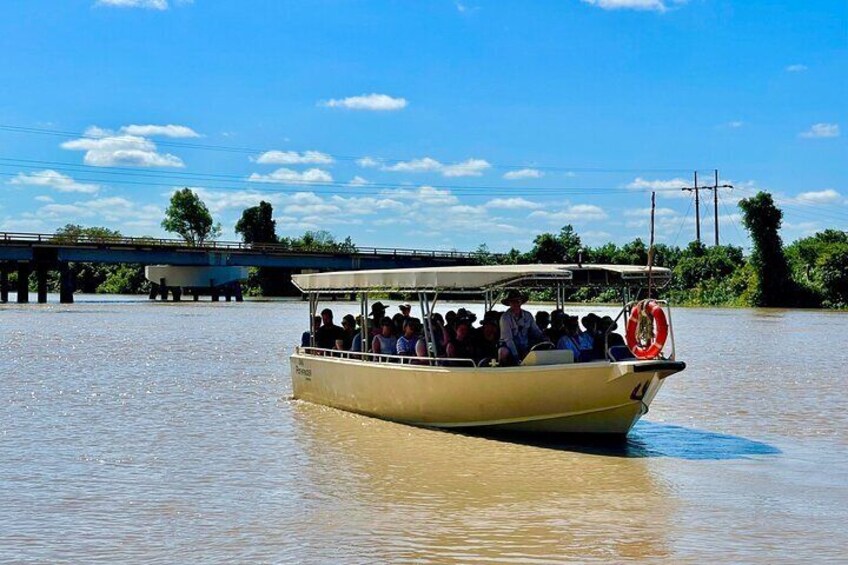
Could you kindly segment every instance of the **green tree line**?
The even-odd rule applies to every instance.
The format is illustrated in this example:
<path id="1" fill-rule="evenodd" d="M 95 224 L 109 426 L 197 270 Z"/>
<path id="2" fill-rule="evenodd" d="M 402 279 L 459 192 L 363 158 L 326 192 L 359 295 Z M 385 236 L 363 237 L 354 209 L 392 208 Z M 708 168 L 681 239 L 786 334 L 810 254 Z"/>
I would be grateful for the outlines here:
<path id="1" fill-rule="evenodd" d="M 746 256 L 741 247 L 729 245 L 708 246 L 695 241 L 682 248 L 658 243 L 653 250 L 653 265 L 671 268 L 674 275 L 670 286 L 660 292 L 677 303 L 692 305 L 812 307 L 848 308 L 848 233 L 828 229 L 784 246 L 780 236 L 783 214 L 768 193 L 762 192 L 739 203 L 744 225 L 752 241 L 751 252 Z M 484 243 L 476 250 L 478 261 L 488 264 L 571 263 L 580 259 L 585 263 L 647 265 L 649 248 L 640 237 L 622 245 L 610 242 L 593 247 L 584 244 L 574 227 L 566 224 L 556 233 L 541 233 L 534 238 L 532 248 L 525 253 L 513 248 L 508 253 L 492 253 Z M 277 235 L 272 204 L 264 202 L 245 209 L 234 230 L 247 245 L 272 244 L 294 250 L 346 253 L 355 251 L 356 247 L 350 237 L 338 240 L 326 230 L 307 231 L 299 237 L 281 237 Z M 164 228 L 177 234 L 190 245 L 201 245 L 220 236 L 221 228 L 197 194 L 187 188 L 174 193 L 162 224 Z M 149 292 L 141 264 L 106 265 L 78 263 L 70 265 L 80 291 L 89 292 L 137 294 Z M 245 291 L 253 295 L 275 296 L 292 292 L 287 277 L 273 268 L 251 268 Z M 68 241 L 86 240 L 95 241 L 121 237 L 119 232 L 100 227 L 86 227 L 70 224 L 56 231 L 56 239 Z M 617 300 L 614 293 L 579 287 L 568 298 L 577 301 Z M 58 288 L 58 281 L 52 280 L 51 286 Z"/>

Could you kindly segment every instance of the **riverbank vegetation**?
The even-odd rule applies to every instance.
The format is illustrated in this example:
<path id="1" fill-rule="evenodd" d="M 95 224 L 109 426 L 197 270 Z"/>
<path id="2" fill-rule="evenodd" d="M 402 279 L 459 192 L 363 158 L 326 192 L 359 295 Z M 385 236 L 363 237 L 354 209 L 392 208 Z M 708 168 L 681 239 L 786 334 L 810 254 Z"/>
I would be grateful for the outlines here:
<path id="1" fill-rule="evenodd" d="M 651 256 L 654 265 L 673 269 L 673 283 L 658 293 L 678 304 L 696 306 L 755 306 L 848 308 L 848 233 L 830 228 L 784 246 L 779 233 L 784 216 L 769 194 L 762 192 L 739 203 L 743 223 L 753 243 L 747 256 L 741 247 L 730 245 L 709 246 L 696 241 L 682 247 L 657 244 Z M 505 253 L 492 253 L 484 243 L 476 251 L 478 259 L 483 264 L 572 263 L 625 264 L 649 264 L 649 247 L 640 237 L 624 244 L 606 243 L 594 247 L 585 245 L 574 226 L 567 225 L 554 233 L 541 233 L 534 238 L 532 247 L 526 253 L 514 248 Z M 297 251 L 348 253 L 356 251 L 356 246 L 350 237 L 338 241 L 328 230 L 308 231 L 298 237 L 281 237 L 277 234 L 272 205 L 263 201 L 257 206 L 245 209 L 234 229 L 244 242 L 253 245 L 270 244 Z M 142 265 L 106 265 L 78 263 L 70 265 L 79 291 L 88 292 L 136 294 L 149 292 Z M 180 235 L 191 246 L 218 238 L 220 228 L 198 196 L 187 189 L 174 194 L 163 227 Z M 280 296 L 293 291 L 285 272 L 269 268 L 252 268 L 245 289 L 246 294 L 257 296 Z M 105 228 L 68 225 L 55 232 L 58 239 L 68 241 L 102 241 L 121 236 L 119 232 Z M 566 298 L 571 301 L 617 301 L 615 293 L 590 288 L 577 288 Z M 50 281 L 50 286 L 56 288 L 59 281 Z"/>

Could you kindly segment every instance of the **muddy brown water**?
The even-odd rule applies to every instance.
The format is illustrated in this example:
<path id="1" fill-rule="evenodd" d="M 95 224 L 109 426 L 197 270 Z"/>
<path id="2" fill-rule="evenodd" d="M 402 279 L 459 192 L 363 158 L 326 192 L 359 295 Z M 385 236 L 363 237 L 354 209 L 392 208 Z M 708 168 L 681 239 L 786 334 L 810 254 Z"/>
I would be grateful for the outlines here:
<path id="1" fill-rule="evenodd" d="M 848 539 L 848 420 L 845 408 L 848 314 L 816 311 L 674 309 L 678 356 L 689 364 L 685 372 L 670 378 L 626 443 L 601 445 L 560 440 L 479 437 L 404 426 L 291 400 L 288 358 L 306 325 L 307 309 L 302 301 L 162 304 L 131 298 L 83 296 L 73 305 L 0 305 L 0 562 L 297 562 L 544 563 L 560 561 L 743 562 L 759 563 L 846 560 Z M 357 310 L 352 303 L 335 303 L 336 316 Z"/>

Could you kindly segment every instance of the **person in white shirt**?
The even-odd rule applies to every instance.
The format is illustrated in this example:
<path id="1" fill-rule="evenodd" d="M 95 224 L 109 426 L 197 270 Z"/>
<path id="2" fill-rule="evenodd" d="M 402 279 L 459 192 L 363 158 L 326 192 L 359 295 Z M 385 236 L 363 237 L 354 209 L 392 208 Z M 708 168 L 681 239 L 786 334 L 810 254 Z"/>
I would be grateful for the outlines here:
<path id="1" fill-rule="evenodd" d="M 500 317 L 500 337 L 502 344 L 499 350 L 499 360 L 501 365 L 519 364 L 529 351 L 531 346 L 544 340 L 545 336 L 536 323 L 532 314 L 520 307 L 528 300 L 527 295 L 513 288 L 501 303 L 510 308 Z"/>

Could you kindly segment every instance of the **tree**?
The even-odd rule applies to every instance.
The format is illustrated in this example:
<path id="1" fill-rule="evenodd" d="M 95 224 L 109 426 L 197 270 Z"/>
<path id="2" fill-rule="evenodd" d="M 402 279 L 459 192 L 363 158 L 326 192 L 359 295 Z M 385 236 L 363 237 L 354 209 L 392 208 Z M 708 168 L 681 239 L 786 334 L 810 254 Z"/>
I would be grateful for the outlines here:
<path id="1" fill-rule="evenodd" d="M 776 207 L 770 193 L 760 192 L 753 197 L 741 200 L 739 205 L 743 213 L 743 222 L 753 241 L 753 250 L 750 260 L 756 276 L 756 287 L 752 295 L 753 306 L 778 306 L 790 304 L 793 298 L 789 295 L 793 288 L 788 265 L 779 231 L 782 221 L 782 211 Z"/>
<path id="2" fill-rule="evenodd" d="M 161 224 L 165 230 L 176 233 L 182 237 L 189 245 L 200 246 L 206 241 L 213 240 L 220 236 L 222 229 L 220 223 L 215 223 L 208 209 L 198 195 L 188 188 L 183 189 L 175 192 L 172 196 L 164 219 Z"/>
<path id="3" fill-rule="evenodd" d="M 534 246 L 527 255 L 529 261 L 536 263 L 553 263 L 576 262 L 582 245 L 580 238 L 571 225 L 566 225 L 561 229 L 559 234 L 544 233 L 537 236 L 534 240 Z"/>
<path id="4" fill-rule="evenodd" d="M 244 210 L 241 217 L 235 225 L 235 232 L 242 235 L 242 240 L 246 243 L 276 243 L 278 240 L 275 229 L 277 223 L 273 219 L 273 209 L 271 204 L 262 200 L 258 206 L 251 207 Z"/>
<path id="5" fill-rule="evenodd" d="M 66 224 L 64 227 L 57 229 L 53 239 L 62 243 L 74 243 L 82 241 L 93 242 L 106 242 L 111 240 L 120 239 L 122 236 L 119 231 L 103 227 L 86 227 L 75 224 Z"/>

